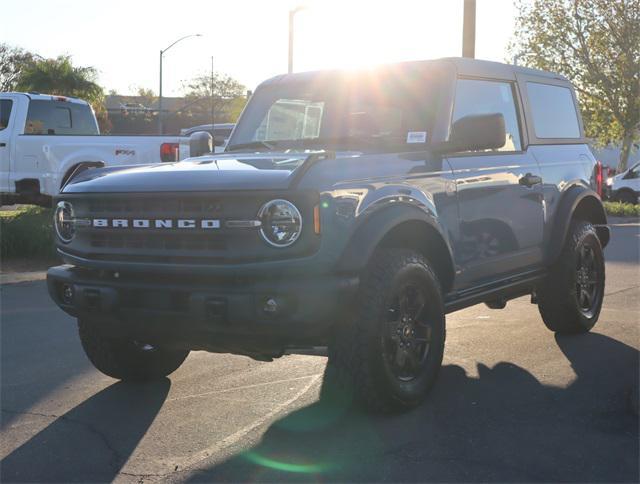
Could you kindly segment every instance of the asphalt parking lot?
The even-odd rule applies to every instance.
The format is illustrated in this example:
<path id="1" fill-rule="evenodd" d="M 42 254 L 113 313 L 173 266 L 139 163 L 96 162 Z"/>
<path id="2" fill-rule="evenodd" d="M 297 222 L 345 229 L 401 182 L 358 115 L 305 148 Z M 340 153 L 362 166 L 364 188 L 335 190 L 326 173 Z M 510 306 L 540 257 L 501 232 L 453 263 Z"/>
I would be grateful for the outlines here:
<path id="1" fill-rule="evenodd" d="M 85 482 L 298 481 L 596 481 L 639 482 L 637 404 L 640 331 L 640 226 L 613 227 L 613 239 L 607 250 L 607 295 L 600 321 L 591 334 L 569 337 L 555 336 L 544 327 L 537 310 L 525 297 L 511 302 L 501 312 L 479 306 L 449 315 L 444 367 L 429 399 L 414 411 L 398 416 L 369 416 L 350 409 L 343 401 L 319 399 L 326 359 L 312 356 L 286 356 L 270 364 L 236 356 L 192 353 L 184 365 L 167 380 L 139 386 L 116 382 L 94 370 L 80 348 L 74 320 L 57 309 L 47 296 L 44 280 L 2 285 L 1 294 L 1 399 L 2 415 L 0 449 L 2 482 L 25 481 Z"/>

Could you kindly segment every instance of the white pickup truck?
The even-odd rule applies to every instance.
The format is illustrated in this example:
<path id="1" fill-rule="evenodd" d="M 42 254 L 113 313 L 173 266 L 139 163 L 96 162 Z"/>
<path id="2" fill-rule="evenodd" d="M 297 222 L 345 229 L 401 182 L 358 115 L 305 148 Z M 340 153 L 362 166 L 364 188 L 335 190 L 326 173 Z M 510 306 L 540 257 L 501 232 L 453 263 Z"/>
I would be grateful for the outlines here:
<path id="1" fill-rule="evenodd" d="M 2 92 L 0 96 L 0 193 L 3 204 L 24 203 L 49 204 L 51 196 L 56 195 L 72 174 L 90 167 L 115 166 L 175 161 L 189 157 L 189 138 L 176 136 L 161 136 L 143 135 L 119 136 L 101 135 L 91 106 L 86 102 L 76 98 L 30 93 Z"/>

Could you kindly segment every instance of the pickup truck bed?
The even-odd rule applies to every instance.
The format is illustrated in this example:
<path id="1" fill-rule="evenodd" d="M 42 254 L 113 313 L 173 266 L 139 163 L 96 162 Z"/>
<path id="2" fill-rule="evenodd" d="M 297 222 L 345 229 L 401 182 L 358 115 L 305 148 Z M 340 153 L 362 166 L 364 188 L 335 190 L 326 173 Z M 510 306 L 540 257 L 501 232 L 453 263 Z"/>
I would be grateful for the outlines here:
<path id="1" fill-rule="evenodd" d="M 16 202 L 46 204 L 50 203 L 50 197 L 56 195 L 72 173 L 87 168 L 149 164 L 183 159 L 189 156 L 188 138 L 176 136 L 146 135 L 120 136 L 100 135 L 93 111 L 85 101 L 67 97 L 18 93 L 1 93 L 0 98 L 0 192 L 4 204 Z"/>

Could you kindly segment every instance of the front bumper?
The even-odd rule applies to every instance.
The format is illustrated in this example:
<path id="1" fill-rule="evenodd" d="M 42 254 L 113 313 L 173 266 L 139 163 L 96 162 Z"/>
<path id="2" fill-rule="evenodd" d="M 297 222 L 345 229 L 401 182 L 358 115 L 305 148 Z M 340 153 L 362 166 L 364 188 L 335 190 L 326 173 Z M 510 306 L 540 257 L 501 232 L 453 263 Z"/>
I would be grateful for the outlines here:
<path id="1" fill-rule="evenodd" d="M 337 275 L 308 278 L 283 275 L 267 278 L 233 278 L 216 279 L 209 276 L 194 276 L 123 274 L 111 271 L 91 271 L 68 265 L 49 268 L 47 279 L 50 296 L 65 311 L 73 316 L 91 321 L 107 334 L 138 339 L 142 341 L 191 349 L 248 354 L 277 354 L 287 349 L 326 345 L 333 325 L 346 314 L 358 285 L 358 277 Z"/>

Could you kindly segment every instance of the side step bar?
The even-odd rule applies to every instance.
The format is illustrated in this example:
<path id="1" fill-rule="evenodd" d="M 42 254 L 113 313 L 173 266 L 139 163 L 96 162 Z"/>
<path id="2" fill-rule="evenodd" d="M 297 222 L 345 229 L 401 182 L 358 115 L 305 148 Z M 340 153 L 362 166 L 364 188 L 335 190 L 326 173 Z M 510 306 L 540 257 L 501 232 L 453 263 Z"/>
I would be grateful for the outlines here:
<path id="1" fill-rule="evenodd" d="M 535 287 L 546 275 L 546 271 L 532 271 L 493 282 L 469 289 L 448 294 L 445 299 L 445 312 L 449 313 L 469 307 L 473 305 L 497 299 L 510 300 L 531 293 Z"/>

